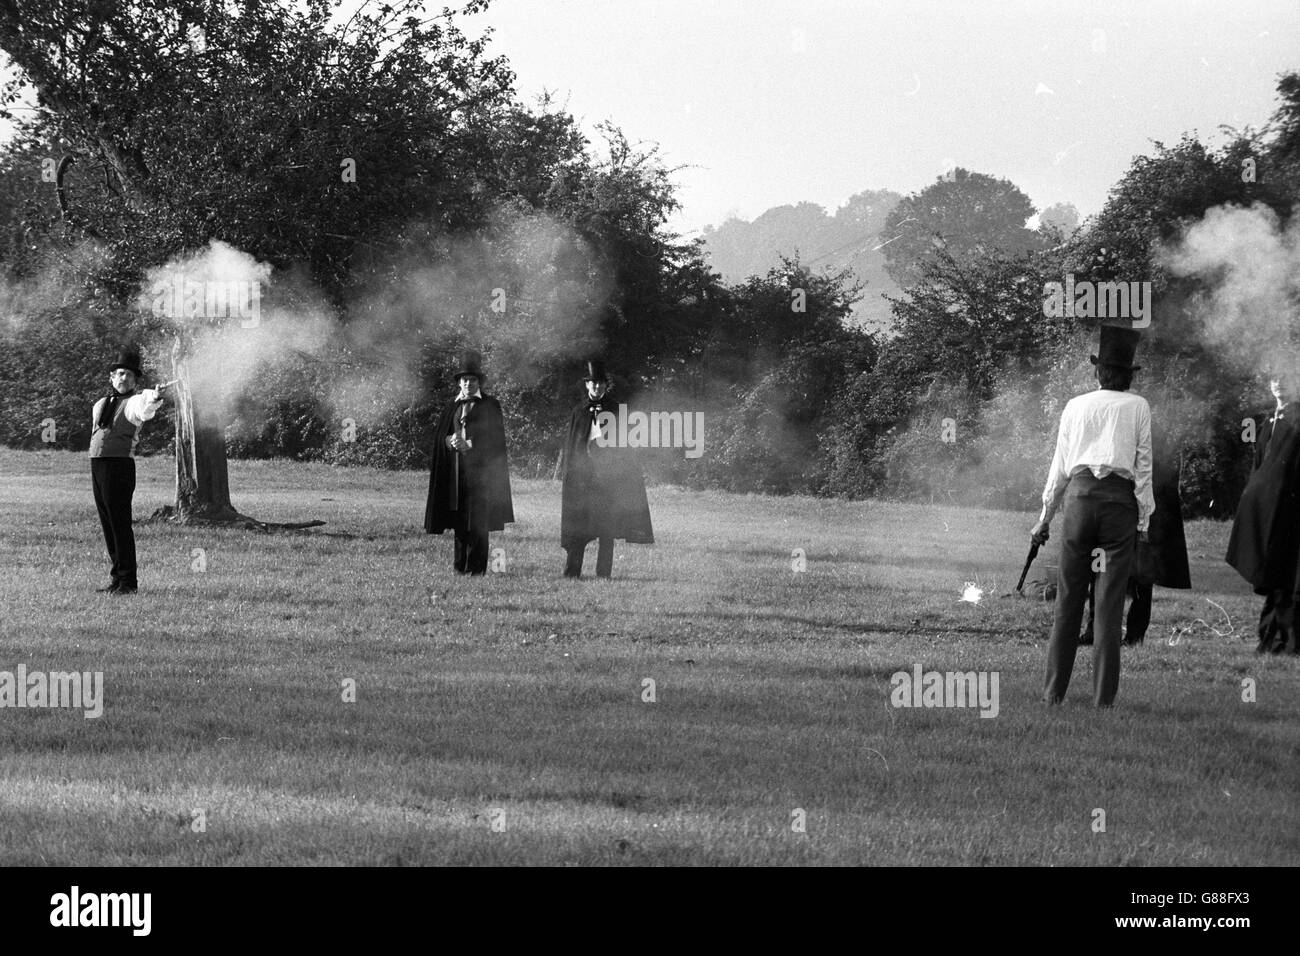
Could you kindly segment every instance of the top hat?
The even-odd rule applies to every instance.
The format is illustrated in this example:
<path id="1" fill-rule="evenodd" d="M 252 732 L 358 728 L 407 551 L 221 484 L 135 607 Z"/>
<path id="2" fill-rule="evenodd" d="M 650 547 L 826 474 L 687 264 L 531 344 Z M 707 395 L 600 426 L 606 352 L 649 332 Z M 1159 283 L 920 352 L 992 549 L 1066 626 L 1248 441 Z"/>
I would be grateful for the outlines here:
<path id="1" fill-rule="evenodd" d="M 607 382 L 609 378 L 604 361 L 599 359 L 590 359 L 586 361 L 586 371 L 582 379 L 584 381 L 603 381 Z"/>
<path id="2" fill-rule="evenodd" d="M 1134 329 L 1110 325 L 1101 325 L 1098 355 L 1089 356 L 1093 365 L 1109 365 L 1134 371 L 1140 370 L 1141 366 L 1132 364 L 1137 346 L 1141 338 L 1141 333 Z"/>
<path id="3" fill-rule="evenodd" d="M 138 346 L 126 346 L 119 351 L 117 361 L 110 366 L 110 372 L 120 369 L 130 370 L 138 378 L 142 378 L 140 351 Z"/>
<path id="4" fill-rule="evenodd" d="M 480 378 L 480 385 L 485 378 L 482 368 L 482 360 L 479 351 L 467 350 L 460 355 L 454 377 L 458 379 L 463 376 L 470 375 Z"/>

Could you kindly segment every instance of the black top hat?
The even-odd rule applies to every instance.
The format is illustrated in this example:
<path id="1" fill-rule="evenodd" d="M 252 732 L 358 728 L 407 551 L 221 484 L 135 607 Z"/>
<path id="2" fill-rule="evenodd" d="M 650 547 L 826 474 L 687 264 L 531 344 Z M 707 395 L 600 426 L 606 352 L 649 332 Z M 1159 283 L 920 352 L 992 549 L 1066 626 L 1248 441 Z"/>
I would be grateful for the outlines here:
<path id="1" fill-rule="evenodd" d="M 582 379 L 584 381 L 608 381 L 609 377 L 606 368 L 605 361 L 598 359 L 590 359 L 586 361 L 586 371 Z"/>
<path id="2" fill-rule="evenodd" d="M 453 378 L 458 379 L 463 376 L 470 375 L 478 377 L 481 385 L 485 377 L 482 368 L 482 359 L 479 352 L 472 350 L 467 350 L 461 354 L 458 363 L 458 367 Z"/>
<path id="3" fill-rule="evenodd" d="M 137 378 L 142 378 L 140 351 L 138 346 L 128 346 L 119 350 L 117 361 L 110 366 L 110 373 L 120 368 L 132 371 Z"/>
<path id="4" fill-rule="evenodd" d="M 1110 325 L 1102 325 L 1100 329 L 1099 354 L 1090 356 L 1090 361 L 1095 365 L 1101 364 L 1115 366 L 1133 371 L 1140 370 L 1141 366 L 1133 364 L 1137 346 L 1141 338 L 1141 333 L 1134 329 Z"/>

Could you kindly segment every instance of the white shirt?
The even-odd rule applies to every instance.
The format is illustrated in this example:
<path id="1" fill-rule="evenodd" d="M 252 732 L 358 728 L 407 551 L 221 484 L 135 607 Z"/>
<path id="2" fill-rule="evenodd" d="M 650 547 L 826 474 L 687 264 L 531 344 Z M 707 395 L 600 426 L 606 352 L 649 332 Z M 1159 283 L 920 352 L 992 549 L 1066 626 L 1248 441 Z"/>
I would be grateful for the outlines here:
<path id="1" fill-rule="evenodd" d="M 1100 389 L 1072 398 L 1062 412 L 1055 451 L 1042 497 L 1043 507 L 1039 521 L 1049 523 L 1058 509 L 1070 478 L 1086 469 L 1101 479 L 1112 473 L 1134 481 L 1138 508 L 1137 531 L 1146 531 L 1155 506 L 1152 489 L 1151 419 L 1149 406 L 1145 399 L 1135 393 Z"/>
<path id="2" fill-rule="evenodd" d="M 163 400 L 155 389 L 144 389 L 125 400 L 122 413 L 130 423 L 138 428 L 155 416 L 163 404 Z M 92 432 L 98 428 L 98 420 L 104 403 L 108 400 L 106 396 L 98 400 L 92 408 Z"/>

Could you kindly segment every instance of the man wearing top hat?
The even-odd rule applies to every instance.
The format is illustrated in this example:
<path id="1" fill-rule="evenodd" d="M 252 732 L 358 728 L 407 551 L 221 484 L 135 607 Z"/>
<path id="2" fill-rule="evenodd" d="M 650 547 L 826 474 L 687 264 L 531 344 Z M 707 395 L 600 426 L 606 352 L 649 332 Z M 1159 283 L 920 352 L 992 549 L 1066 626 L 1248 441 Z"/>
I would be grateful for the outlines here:
<path id="1" fill-rule="evenodd" d="M 1096 706 L 1110 707 L 1118 690 L 1123 603 L 1138 538 L 1145 540 L 1154 505 L 1152 489 L 1151 414 L 1146 400 L 1127 391 L 1139 366 L 1132 364 L 1140 334 L 1131 328 L 1101 326 L 1099 355 L 1091 356 L 1100 388 L 1071 399 L 1062 412 L 1055 451 L 1042 497 L 1043 510 L 1030 536 L 1041 545 L 1049 539 L 1049 525 L 1057 509 L 1064 507 L 1064 524 L 1053 629 L 1047 652 L 1047 671 L 1044 698 L 1050 705 L 1062 702 L 1072 674 L 1081 619 L 1094 567 L 1098 573 L 1095 586 L 1096 610 L 1093 655 L 1093 701 Z"/>
<path id="2" fill-rule="evenodd" d="M 96 402 L 92 411 L 92 428 L 89 450 L 94 498 L 111 564 L 111 579 L 109 585 L 96 589 L 101 593 L 129 596 L 138 590 L 135 540 L 132 525 L 132 503 L 136 480 L 134 451 L 140 427 L 155 416 L 164 399 L 159 389 L 136 390 L 138 381 L 142 378 L 139 348 L 130 347 L 121 351 L 109 371 L 110 393 Z"/>
<path id="3" fill-rule="evenodd" d="M 455 534 L 454 568 L 458 573 L 485 574 L 489 556 L 489 532 L 502 530 L 514 520 L 502 410 L 496 399 L 480 391 L 484 378 L 478 353 L 470 352 L 462 358 L 455 376 L 459 388 L 456 397 L 444 408 L 437 422 L 424 524 L 427 533 L 438 534 L 451 527 Z"/>
<path id="4" fill-rule="evenodd" d="M 650 544 L 655 542 L 643 477 L 630 451 L 597 441 L 603 430 L 597 418 L 603 420 L 606 435 L 618 435 L 620 408 L 612 397 L 613 385 L 602 360 L 588 360 L 584 380 L 586 394 L 571 413 L 562 454 L 562 493 L 561 546 L 566 552 L 565 577 L 580 578 L 587 543 L 598 540 L 596 575 L 608 579 L 612 574 L 614 539 Z"/>
<path id="5" fill-rule="evenodd" d="M 1276 404 L 1272 414 L 1264 418 L 1256 434 L 1253 470 L 1237 508 L 1225 560 L 1265 598 L 1258 627 L 1258 653 L 1299 653 L 1294 609 L 1300 590 L 1300 404 L 1300 375 L 1293 366 L 1279 366 L 1266 375 Z"/>

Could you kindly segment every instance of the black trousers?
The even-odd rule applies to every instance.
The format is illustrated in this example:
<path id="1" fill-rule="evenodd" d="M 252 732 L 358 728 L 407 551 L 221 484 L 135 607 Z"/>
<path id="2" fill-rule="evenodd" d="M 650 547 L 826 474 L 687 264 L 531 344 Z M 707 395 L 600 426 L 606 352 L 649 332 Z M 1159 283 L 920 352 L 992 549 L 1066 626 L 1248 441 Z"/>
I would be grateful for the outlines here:
<path id="1" fill-rule="evenodd" d="M 1051 703 L 1059 702 L 1065 695 L 1073 670 L 1081 621 L 1092 575 L 1093 549 L 1101 548 L 1105 556 L 1105 570 L 1097 575 L 1093 659 L 1093 704 L 1110 707 L 1118 690 L 1121 628 L 1125 592 L 1133 565 L 1138 509 L 1133 483 L 1114 474 L 1099 480 L 1088 471 L 1072 478 L 1065 493 L 1063 534 L 1053 630 L 1048 648 L 1044 699 Z"/>
<path id="2" fill-rule="evenodd" d="M 1292 593 L 1287 590 L 1271 590 L 1266 594 L 1258 628 L 1259 640 L 1257 653 L 1300 653 L 1295 624 L 1295 605 Z"/>
<path id="3" fill-rule="evenodd" d="M 612 571 L 614 544 L 614 538 L 602 536 L 598 540 L 598 548 L 596 572 L 597 577 L 611 577 Z M 567 577 L 580 577 L 585 555 L 586 543 L 566 548 L 567 558 L 564 574 Z"/>
<path id="4" fill-rule="evenodd" d="M 467 522 L 462 522 L 458 517 L 455 527 L 454 569 L 458 572 L 480 575 L 486 573 L 489 559 L 489 532 L 477 524 L 469 526 Z"/>
<path id="5" fill-rule="evenodd" d="M 91 472 L 94 497 L 111 563 L 111 582 L 119 587 L 137 588 L 136 548 L 132 524 L 132 504 L 136 481 L 135 461 L 132 457 L 119 458 L 91 458 Z"/>

